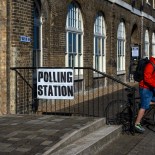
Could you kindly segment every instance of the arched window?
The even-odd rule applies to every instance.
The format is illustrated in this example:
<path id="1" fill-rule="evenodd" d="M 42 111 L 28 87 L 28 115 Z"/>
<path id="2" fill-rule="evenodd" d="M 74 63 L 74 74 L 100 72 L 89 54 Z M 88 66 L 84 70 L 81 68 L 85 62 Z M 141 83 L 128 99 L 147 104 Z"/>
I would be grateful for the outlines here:
<path id="1" fill-rule="evenodd" d="M 144 58 L 147 57 L 149 58 L 149 34 L 147 29 L 145 32 L 145 38 L 144 45 L 145 43 L 144 47 L 145 45 L 143 56 Z"/>
<path id="2" fill-rule="evenodd" d="M 102 13 L 98 13 L 95 20 L 94 27 L 94 50 L 93 63 L 93 67 L 97 70 L 104 72 L 105 72 L 106 68 L 106 64 L 105 60 L 106 62 L 105 56 L 106 58 L 105 53 L 106 55 L 105 48 L 105 39 L 106 35 L 105 28 L 105 21 L 103 16 Z"/>
<path id="3" fill-rule="evenodd" d="M 124 22 L 121 22 L 118 27 L 117 36 L 117 72 L 118 74 L 121 73 L 123 72 L 121 71 L 125 72 L 125 36 L 126 38 L 125 31 L 125 27 Z"/>
<path id="4" fill-rule="evenodd" d="M 66 55 L 65 60 L 67 68 L 68 67 L 82 67 L 83 65 L 83 24 L 81 12 L 77 4 L 75 3 L 71 3 L 68 7 L 68 11 L 66 25 Z"/>
<path id="5" fill-rule="evenodd" d="M 152 51 L 153 55 L 152 53 L 153 56 L 155 53 L 155 33 L 153 33 L 152 36 Z"/>

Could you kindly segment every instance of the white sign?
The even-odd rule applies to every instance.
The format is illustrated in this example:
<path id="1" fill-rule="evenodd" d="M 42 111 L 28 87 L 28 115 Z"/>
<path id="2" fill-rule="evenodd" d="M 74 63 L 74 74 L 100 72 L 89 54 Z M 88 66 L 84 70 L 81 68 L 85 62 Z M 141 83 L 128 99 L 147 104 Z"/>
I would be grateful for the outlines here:
<path id="1" fill-rule="evenodd" d="M 137 46 L 133 47 L 132 48 L 132 57 L 138 57 L 139 55 L 139 47 L 135 47 Z"/>
<path id="2" fill-rule="evenodd" d="M 74 99 L 74 82 L 73 73 L 73 69 L 37 69 L 37 98 L 40 99 Z"/>

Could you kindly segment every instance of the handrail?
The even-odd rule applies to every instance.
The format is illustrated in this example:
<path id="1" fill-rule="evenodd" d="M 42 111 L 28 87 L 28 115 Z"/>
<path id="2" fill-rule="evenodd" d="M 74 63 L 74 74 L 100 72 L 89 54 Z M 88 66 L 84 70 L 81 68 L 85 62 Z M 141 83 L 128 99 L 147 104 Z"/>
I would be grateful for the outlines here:
<path id="1" fill-rule="evenodd" d="M 32 90 L 33 88 L 32 87 L 26 80 L 20 73 L 21 72 L 19 72 L 15 69 L 14 69 L 17 73 L 26 83 Z"/>
<path id="2" fill-rule="evenodd" d="M 136 87 L 133 87 L 127 84 L 116 78 L 112 77 L 112 76 L 105 73 L 97 70 L 92 67 L 75 67 L 72 69 L 89 69 L 98 73 L 115 81 L 120 83 L 125 86 L 133 90 L 134 92 L 135 88 Z M 11 70 L 22 69 L 41 69 L 41 68 L 43 69 L 48 68 L 46 69 L 51 69 L 54 68 L 52 69 L 56 68 L 56 69 L 60 68 L 64 69 L 62 68 L 72 68 L 70 67 L 10 67 Z"/>

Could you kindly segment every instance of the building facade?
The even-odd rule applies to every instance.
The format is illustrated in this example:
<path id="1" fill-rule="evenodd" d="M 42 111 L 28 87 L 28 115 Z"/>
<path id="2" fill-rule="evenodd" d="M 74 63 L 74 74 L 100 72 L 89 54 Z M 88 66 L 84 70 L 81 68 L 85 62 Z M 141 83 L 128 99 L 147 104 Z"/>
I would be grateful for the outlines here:
<path id="1" fill-rule="evenodd" d="M 0 3 L 0 54 L 1 58 L 0 63 L 0 91 L 0 114 L 15 113 L 15 83 L 16 79 L 14 73 L 10 68 L 15 67 L 92 67 L 102 72 L 119 78 L 125 82 L 130 82 L 131 65 L 136 60 L 142 57 L 150 57 L 155 50 L 155 0 L 144 0 L 140 1 L 136 0 L 59 0 L 1 0 Z"/>

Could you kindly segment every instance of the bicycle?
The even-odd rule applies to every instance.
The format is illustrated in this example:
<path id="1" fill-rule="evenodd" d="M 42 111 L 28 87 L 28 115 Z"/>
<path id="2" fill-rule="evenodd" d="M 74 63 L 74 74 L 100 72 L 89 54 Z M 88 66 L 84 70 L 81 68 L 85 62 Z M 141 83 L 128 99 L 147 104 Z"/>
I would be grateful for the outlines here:
<path id="1" fill-rule="evenodd" d="M 105 110 L 106 119 L 106 123 L 108 124 L 115 125 L 122 125 L 122 130 L 123 132 L 132 133 L 134 134 L 135 132 L 134 124 L 139 110 L 140 101 L 140 97 L 135 97 L 135 90 L 129 88 L 125 88 L 125 90 L 127 93 L 127 100 L 112 100 L 107 106 Z M 142 124 L 149 124 L 154 126 L 155 124 L 155 105 L 153 105 L 149 107 L 151 108 L 147 110 L 146 110 L 145 114 L 142 120 Z"/>

